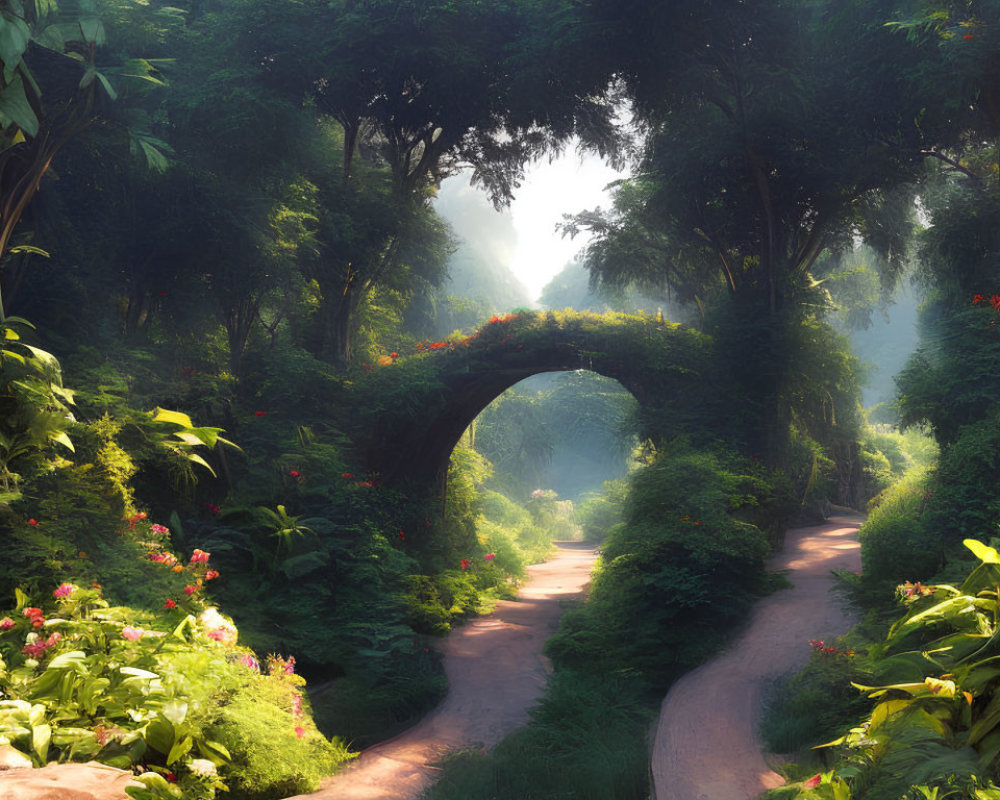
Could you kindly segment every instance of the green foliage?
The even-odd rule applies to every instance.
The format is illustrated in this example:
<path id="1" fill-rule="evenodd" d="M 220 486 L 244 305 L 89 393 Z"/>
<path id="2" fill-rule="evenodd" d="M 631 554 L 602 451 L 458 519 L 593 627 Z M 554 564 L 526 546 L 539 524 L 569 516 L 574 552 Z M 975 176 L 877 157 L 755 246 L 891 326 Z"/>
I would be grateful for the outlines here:
<path id="1" fill-rule="evenodd" d="M 864 581 L 881 586 L 894 585 L 904 580 L 925 579 L 934 573 L 941 561 L 943 543 L 926 525 L 925 513 L 928 501 L 928 479 L 925 470 L 913 469 L 904 478 L 875 497 L 869 505 L 869 515 L 859 532 L 864 570 Z"/>
<path id="2" fill-rule="evenodd" d="M 606 540 L 588 604 L 567 614 L 560 632 L 550 641 L 548 650 L 557 661 L 581 669 L 605 671 L 634 667 L 658 687 L 666 684 L 721 644 L 723 631 L 739 617 L 748 600 L 763 589 L 763 560 L 770 547 L 765 529 L 786 519 L 790 508 L 763 474 L 755 475 L 736 460 L 731 471 L 721 459 L 710 454 L 681 451 L 662 454 L 654 464 L 636 473 L 627 502 L 625 520 Z M 744 514 L 758 519 L 763 527 L 741 520 Z"/>
<path id="3" fill-rule="evenodd" d="M 834 652 L 827 652 L 823 649 L 815 649 L 809 664 L 791 678 L 782 680 L 770 690 L 764 704 L 764 711 L 761 723 L 761 734 L 768 753 L 797 753 L 831 740 L 846 726 L 854 723 L 867 709 L 868 705 L 851 685 L 851 681 L 860 681 L 865 674 L 843 647 L 833 646 Z"/>
<path id="4" fill-rule="evenodd" d="M 68 407 L 73 404 L 72 392 L 62 386 L 60 363 L 51 353 L 23 342 L 18 329 L 24 330 L 32 327 L 27 321 L 13 317 L 0 322 L 0 448 L 0 502 L 8 502 L 18 496 L 19 473 L 36 474 L 59 463 L 60 459 L 53 454 L 47 459 L 52 444 L 58 443 L 71 452 L 74 447 L 66 431 L 73 418 Z"/>
<path id="5" fill-rule="evenodd" d="M 1000 554 L 992 548 L 972 539 L 964 542 L 979 561 L 959 586 L 904 583 L 897 592 L 907 609 L 872 652 L 871 668 L 879 685 L 854 685 L 876 702 L 864 721 L 837 741 L 839 761 L 833 772 L 823 776 L 822 783 L 844 785 L 838 797 L 871 800 L 892 797 L 933 797 L 990 798 L 998 790 L 994 783 L 1000 775 L 1000 716 L 997 712 L 997 599 L 1000 588 Z M 805 791 L 793 796 L 805 798 L 815 796 Z"/>
<path id="6" fill-rule="evenodd" d="M 608 536 L 616 525 L 623 521 L 625 504 L 628 491 L 628 482 L 621 479 L 604 482 L 601 491 L 585 495 L 576 514 L 583 532 L 583 539 L 590 542 L 600 542 Z"/>
<path id="7" fill-rule="evenodd" d="M 496 800 L 549 800 L 560 796 L 580 800 L 641 800 L 649 794 L 647 752 L 644 743 L 656 706 L 635 676 L 627 673 L 588 674 L 572 670 L 559 670 L 550 678 L 547 697 L 532 712 L 530 725 L 510 735 L 487 754 L 465 752 L 444 761 L 441 777 L 427 795 L 430 800 L 464 800 L 490 797 Z"/>
<path id="8" fill-rule="evenodd" d="M 289 786 L 315 788 L 322 768 L 333 768 L 349 756 L 341 744 L 326 742 L 310 725 L 290 662 L 274 661 L 267 676 L 258 674 L 257 662 L 249 651 L 236 648 L 236 627 L 212 608 L 196 617 L 179 610 L 144 619 L 129 607 L 110 607 L 97 591 L 62 583 L 55 592 L 56 608 L 29 607 L 30 596 L 17 591 L 17 607 L 0 621 L 0 683 L 6 699 L 0 705 L 0 742 L 13 744 L 40 765 L 50 761 L 93 760 L 128 769 L 141 763 L 152 774 L 174 773 L 184 797 L 211 799 L 217 789 L 226 789 L 226 776 L 232 771 L 235 797 L 276 797 Z M 236 736 L 226 723 L 257 732 L 252 723 L 262 717 L 269 721 L 269 744 Z M 281 774 L 263 773 L 256 760 L 262 745 L 287 768 Z M 148 790 L 163 789 L 161 782 L 152 776 L 143 782 Z M 243 785 L 246 772 L 253 773 L 252 790 Z M 283 728 L 290 733 L 285 741 L 273 735 Z M 136 798 L 156 797 L 137 789 Z"/>
<path id="9" fill-rule="evenodd" d="M 239 689 L 220 710 L 208 733 L 234 754 L 227 771 L 230 792 L 249 800 L 275 800 L 292 795 L 314 792 L 319 788 L 321 779 L 338 770 L 352 755 L 340 740 L 327 741 L 308 721 L 312 714 L 300 690 L 286 680 L 276 680 L 274 676 L 255 675 L 251 681 Z M 293 728 L 288 725 L 290 716 L 302 724 Z"/>

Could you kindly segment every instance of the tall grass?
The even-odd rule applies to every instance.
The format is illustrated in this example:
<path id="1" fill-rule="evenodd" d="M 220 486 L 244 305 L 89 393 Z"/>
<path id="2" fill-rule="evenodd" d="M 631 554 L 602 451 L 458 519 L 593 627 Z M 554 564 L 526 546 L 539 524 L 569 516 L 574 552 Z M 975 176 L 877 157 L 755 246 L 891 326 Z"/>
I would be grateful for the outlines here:
<path id="1" fill-rule="evenodd" d="M 639 677 L 623 674 L 600 677 L 562 669 L 550 679 L 547 697 L 532 712 L 532 723 L 508 737 L 489 753 L 465 752 L 445 760 L 440 781 L 423 796 L 427 800 L 647 800 L 649 791 L 647 735 L 659 701 L 648 693 Z"/>

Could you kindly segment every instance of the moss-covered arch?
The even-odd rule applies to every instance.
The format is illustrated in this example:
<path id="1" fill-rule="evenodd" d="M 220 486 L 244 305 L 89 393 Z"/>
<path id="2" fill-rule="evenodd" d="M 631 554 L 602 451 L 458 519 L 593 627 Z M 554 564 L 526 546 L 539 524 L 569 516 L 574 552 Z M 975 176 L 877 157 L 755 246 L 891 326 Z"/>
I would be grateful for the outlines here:
<path id="1" fill-rule="evenodd" d="M 415 354 L 387 358 L 357 385 L 365 418 L 356 421 L 358 458 L 384 484 L 431 496 L 441 491 L 452 451 L 468 426 L 489 403 L 517 382 L 539 373 L 586 369 L 616 380 L 637 399 L 644 435 L 662 439 L 681 434 L 697 436 L 716 431 L 726 414 L 727 381 L 715 371 L 711 338 L 697 331 L 653 317 L 618 314 L 596 314 L 568 311 L 538 313 L 526 312 L 493 319 L 468 338 L 419 346 Z"/>

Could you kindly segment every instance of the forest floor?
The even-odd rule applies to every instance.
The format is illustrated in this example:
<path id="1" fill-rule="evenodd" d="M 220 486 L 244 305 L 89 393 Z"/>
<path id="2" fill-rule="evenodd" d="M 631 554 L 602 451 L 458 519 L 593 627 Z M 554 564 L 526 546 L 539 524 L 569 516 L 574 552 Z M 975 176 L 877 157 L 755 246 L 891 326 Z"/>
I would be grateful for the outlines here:
<path id="1" fill-rule="evenodd" d="M 835 592 L 833 569 L 862 570 L 857 532 L 862 517 L 842 512 L 821 525 L 788 530 L 782 551 L 769 561 L 769 570 L 785 570 L 794 588 L 777 591 L 755 604 L 747 625 L 723 654 L 682 677 L 672 686 L 663 703 L 653 746 L 652 767 L 655 800 L 749 800 L 785 782 L 766 762 L 758 734 L 763 693 L 769 684 L 800 669 L 810 660 L 810 640 L 833 638 L 847 632 L 856 619 Z"/>
<path id="2" fill-rule="evenodd" d="M 519 590 L 517 601 L 499 601 L 494 612 L 453 630 L 443 643 L 443 664 L 450 688 L 444 702 L 414 727 L 393 738 L 364 750 L 352 765 L 326 781 L 319 792 L 296 796 L 293 800 L 413 800 L 434 782 L 439 761 L 461 750 L 489 748 L 528 721 L 528 709 L 541 698 L 551 667 L 542 652 L 546 639 L 556 631 L 564 600 L 580 596 L 588 582 L 596 557 L 596 546 L 580 542 L 561 542 L 558 555 L 545 563 L 528 567 L 528 578 Z"/>

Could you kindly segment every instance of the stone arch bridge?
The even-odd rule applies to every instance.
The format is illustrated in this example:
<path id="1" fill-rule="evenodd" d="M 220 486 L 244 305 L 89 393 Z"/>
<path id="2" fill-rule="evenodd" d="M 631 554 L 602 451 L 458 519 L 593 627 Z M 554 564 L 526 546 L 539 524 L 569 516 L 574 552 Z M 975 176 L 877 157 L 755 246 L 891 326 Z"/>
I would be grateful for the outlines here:
<path id="1" fill-rule="evenodd" d="M 471 422 L 495 398 L 522 379 L 544 372 L 587 370 L 615 379 L 638 400 L 643 435 L 662 439 L 685 433 L 694 436 L 713 427 L 727 412 L 727 380 L 713 370 L 712 342 L 710 337 L 676 323 L 644 315 L 597 314 L 570 312 L 525 312 L 494 318 L 468 339 L 420 345 L 415 355 L 383 358 L 382 364 L 357 385 L 366 415 L 357 421 L 355 444 L 370 474 L 385 484 L 434 496 L 442 492 L 452 451 Z"/>

